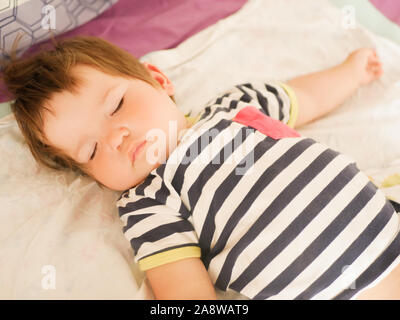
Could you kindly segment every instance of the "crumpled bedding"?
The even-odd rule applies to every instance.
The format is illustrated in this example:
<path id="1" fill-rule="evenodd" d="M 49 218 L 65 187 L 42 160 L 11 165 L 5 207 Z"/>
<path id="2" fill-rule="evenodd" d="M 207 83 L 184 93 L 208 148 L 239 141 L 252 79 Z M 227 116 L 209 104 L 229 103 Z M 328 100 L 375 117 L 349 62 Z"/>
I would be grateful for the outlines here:
<path id="1" fill-rule="evenodd" d="M 337 150 L 352 156 L 377 184 L 385 182 L 385 174 L 395 175 L 399 172 L 400 146 L 397 134 L 400 122 L 400 48 L 392 43 L 376 36 L 359 26 L 355 30 L 342 27 L 342 13 L 324 0 L 280 0 L 250 0 L 238 12 L 193 36 L 174 49 L 155 52 L 141 58 L 158 66 L 176 85 L 176 100 L 182 111 L 196 115 L 212 97 L 236 84 L 254 80 L 271 79 L 285 80 L 301 74 L 315 71 L 339 63 L 353 50 L 362 46 L 376 46 L 384 64 L 385 74 L 381 80 L 361 89 L 341 107 L 327 117 L 299 129 L 300 133 L 325 143 Z M 0 299 L 153 299 L 149 284 L 134 262 L 132 249 L 122 234 L 122 227 L 114 202 L 120 196 L 117 192 L 100 189 L 95 182 L 71 173 L 57 172 L 37 165 L 30 154 L 12 117 L 8 117 L 0 123 L 0 264 Z M 400 199 L 400 191 L 388 182 L 384 188 L 392 198 Z M 233 292 L 218 292 L 219 299 L 245 299 Z"/>

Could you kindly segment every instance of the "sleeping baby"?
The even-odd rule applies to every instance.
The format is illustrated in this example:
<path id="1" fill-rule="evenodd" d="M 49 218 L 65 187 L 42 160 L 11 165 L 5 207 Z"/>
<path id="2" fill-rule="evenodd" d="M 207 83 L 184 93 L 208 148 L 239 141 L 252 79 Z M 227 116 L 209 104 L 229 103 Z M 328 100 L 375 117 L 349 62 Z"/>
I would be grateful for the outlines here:
<path id="1" fill-rule="evenodd" d="M 124 226 L 123 231 L 135 254 L 135 259 L 146 274 L 156 299 L 216 299 L 215 289 L 237 292 L 250 299 L 305 299 L 400 298 L 400 267 L 396 268 L 400 254 L 399 217 L 393 206 L 357 166 L 353 159 L 309 138 L 301 136 L 295 129 L 327 114 L 339 106 L 359 88 L 381 77 L 383 68 L 374 50 L 365 48 L 352 52 L 343 63 L 319 72 L 301 76 L 283 83 L 275 80 L 257 81 L 239 84 L 210 100 L 200 114 L 194 116 L 185 115 L 175 104 L 173 83 L 154 65 L 140 62 L 127 52 L 102 39 L 91 37 L 76 37 L 56 43 L 53 49 L 42 51 L 28 58 L 14 59 L 4 65 L 3 80 L 15 99 L 12 110 L 29 147 L 38 163 L 57 169 L 69 169 L 93 179 L 101 186 L 122 192 L 117 205 Z"/>

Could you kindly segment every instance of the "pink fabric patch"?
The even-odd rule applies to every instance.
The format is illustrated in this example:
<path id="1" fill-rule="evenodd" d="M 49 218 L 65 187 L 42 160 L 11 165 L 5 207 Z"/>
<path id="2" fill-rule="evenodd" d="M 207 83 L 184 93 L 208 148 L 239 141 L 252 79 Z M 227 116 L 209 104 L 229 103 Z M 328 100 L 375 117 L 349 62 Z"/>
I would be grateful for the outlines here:
<path id="1" fill-rule="evenodd" d="M 233 120 L 234 121 L 242 124 L 256 129 L 262 133 L 276 140 L 283 138 L 300 137 L 300 134 L 285 124 L 268 116 L 263 113 L 257 108 L 253 106 L 247 106 L 238 112 Z"/>

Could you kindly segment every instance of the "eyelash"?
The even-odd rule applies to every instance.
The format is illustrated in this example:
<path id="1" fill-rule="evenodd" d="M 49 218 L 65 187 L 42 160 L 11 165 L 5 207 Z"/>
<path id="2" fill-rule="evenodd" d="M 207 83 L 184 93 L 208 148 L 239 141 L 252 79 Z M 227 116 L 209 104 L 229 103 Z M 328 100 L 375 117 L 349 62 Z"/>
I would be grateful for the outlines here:
<path id="1" fill-rule="evenodd" d="M 111 116 L 118 112 L 119 110 L 122 106 L 124 101 L 124 97 L 123 96 L 119 103 L 116 109 L 112 112 Z M 95 156 L 97 148 L 97 142 L 94 149 L 94 150 L 90 158 L 90 160 L 94 160 L 93 159 Z"/>
<path id="2" fill-rule="evenodd" d="M 119 103 L 119 104 L 116 109 L 115 109 L 111 115 L 113 115 L 120 109 L 123 104 L 124 100 L 124 97 L 122 97 L 122 98 Z"/>

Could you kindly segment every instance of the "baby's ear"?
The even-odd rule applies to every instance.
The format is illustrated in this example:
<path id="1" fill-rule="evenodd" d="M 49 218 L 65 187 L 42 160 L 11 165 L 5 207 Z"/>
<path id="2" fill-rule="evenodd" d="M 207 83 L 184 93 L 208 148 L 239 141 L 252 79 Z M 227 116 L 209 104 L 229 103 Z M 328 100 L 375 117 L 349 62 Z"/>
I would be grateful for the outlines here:
<path id="1" fill-rule="evenodd" d="M 174 85 L 172 83 L 166 75 L 161 72 L 157 67 L 149 63 L 145 62 L 143 62 L 144 67 L 147 69 L 150 74 L 161 86 L 166 92 L 169 96 L 170 96 L 174 95 L 175 91 Z"/>

